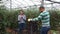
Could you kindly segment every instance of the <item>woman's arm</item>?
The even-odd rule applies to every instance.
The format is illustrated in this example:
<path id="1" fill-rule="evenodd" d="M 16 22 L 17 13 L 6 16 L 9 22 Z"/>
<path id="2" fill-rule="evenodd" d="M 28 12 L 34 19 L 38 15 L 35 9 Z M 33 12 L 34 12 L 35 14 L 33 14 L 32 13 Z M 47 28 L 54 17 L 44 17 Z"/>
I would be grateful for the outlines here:
<path id="1" fill-rule="evenodd" d="M 26 15 L 24 15 L 23 20 L 26 21 Z"/>
<path id="2" fill-rule="evenodd" d="M 20 16 L 18 14 L 18 22 L 20 22 Z"/>

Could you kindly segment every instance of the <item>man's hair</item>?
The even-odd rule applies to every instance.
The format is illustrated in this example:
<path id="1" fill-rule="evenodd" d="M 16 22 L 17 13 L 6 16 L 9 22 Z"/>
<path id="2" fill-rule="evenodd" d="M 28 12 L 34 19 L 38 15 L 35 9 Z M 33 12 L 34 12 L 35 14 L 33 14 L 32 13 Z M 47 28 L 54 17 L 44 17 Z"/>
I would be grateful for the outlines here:
<path id="1" fill-rule="evenodd" d="M 45 7 L 41 6 L 43 7 L 39 7 L 39 10 L 41 8 L 45 9 Z"/>

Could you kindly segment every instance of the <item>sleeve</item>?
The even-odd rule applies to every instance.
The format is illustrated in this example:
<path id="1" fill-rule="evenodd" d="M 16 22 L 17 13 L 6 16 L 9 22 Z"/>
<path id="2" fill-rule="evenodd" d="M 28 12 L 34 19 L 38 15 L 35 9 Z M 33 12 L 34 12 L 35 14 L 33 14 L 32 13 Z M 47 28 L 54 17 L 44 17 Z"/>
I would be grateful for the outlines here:
<path id="1" fill-rule="evenodd" d="M 26 14 L 23 19 L 24 20 L 26 20 Z"/>
<path id="2" fill-rule="evenodd" d="M 32 21 L 37 21 L 42 19 L 42 14 L 41 14 L 37 17 L 32 19 Z"/>
<path id="3" fill-rule="evenodd" d="M 18 20 L 20 23 L 20 16 L 18 14 Z"/>

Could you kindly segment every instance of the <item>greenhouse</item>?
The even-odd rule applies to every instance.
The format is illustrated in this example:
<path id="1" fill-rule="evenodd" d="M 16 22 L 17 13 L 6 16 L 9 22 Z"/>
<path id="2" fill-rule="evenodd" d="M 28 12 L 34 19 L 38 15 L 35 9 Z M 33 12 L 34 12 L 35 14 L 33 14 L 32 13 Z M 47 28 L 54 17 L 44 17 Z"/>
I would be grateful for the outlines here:
<path id="1" fill-rule="evenodd" d="M 60 0 L 0 0 L 0 34 L 60 34 Z M 36 18 L 36 17 L 38 17 Z M 44 18 L 46 18 L 44 19 Z M 37 20 L 35 21 L 35 20 Z M 46 10 L 46 11 L 45 10 Z M 44 12 L 45 11 L 45 12 Z M 46 14 L 46 15 L 45 15 Z M 46 23 L 45 23 L 46 22 Z M 43 25 L 44 25 L 44 26 Z"/>

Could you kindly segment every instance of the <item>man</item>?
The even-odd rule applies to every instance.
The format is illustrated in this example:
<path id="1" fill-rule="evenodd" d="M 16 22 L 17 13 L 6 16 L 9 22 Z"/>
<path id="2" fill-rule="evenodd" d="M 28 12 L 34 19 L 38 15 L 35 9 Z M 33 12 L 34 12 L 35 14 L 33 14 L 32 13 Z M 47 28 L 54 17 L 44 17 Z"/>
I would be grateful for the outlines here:
<path id="1" fill-rule="evenodd" d="M 22 34 L 22 33 L 26 26 L 26 21 L 25 23 L 26 19 L 26 15 L 25 15 L 23 10 L 21 10 L 19 16 L 18 14 L 18 18 L 19 30 L 20 33 L 18 34 Z"/>
<path id="2" fill-rule="evenodd" d="M 37 18 L 29 19 L 28 20 L 28 21 L 32 21 L 41 20 L 42 24 L 41 30 L 40 34 L 48 34 L 48 32 L 50 29 L 50 16 L 48 11 L 46 11 L 44 7 L 40 7 L 39 10 L 41 12 L 39 16 Z"/>

